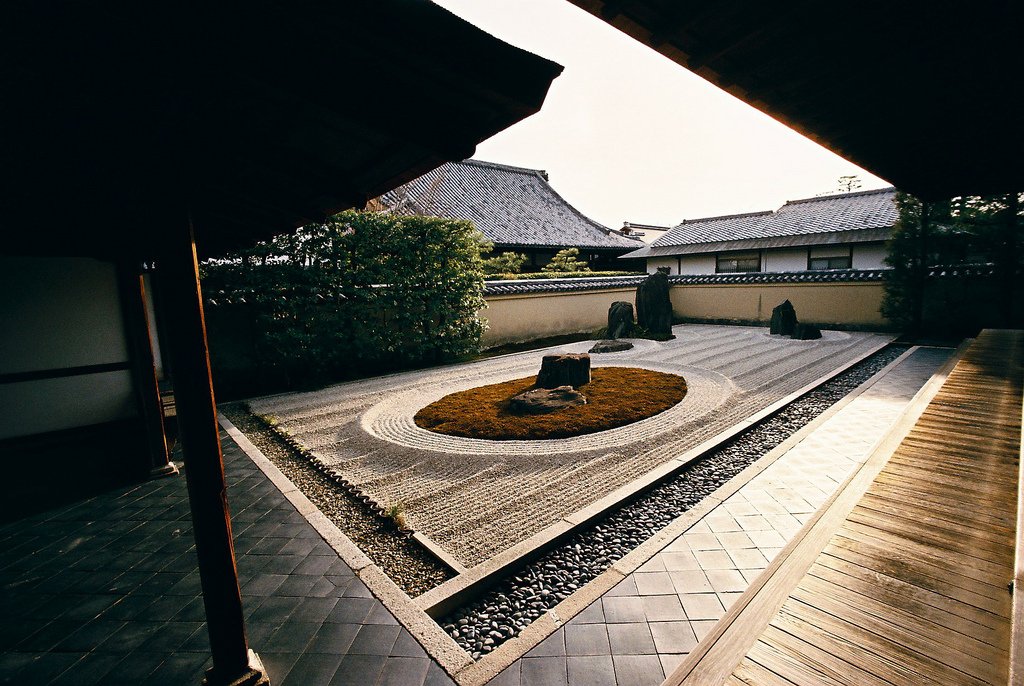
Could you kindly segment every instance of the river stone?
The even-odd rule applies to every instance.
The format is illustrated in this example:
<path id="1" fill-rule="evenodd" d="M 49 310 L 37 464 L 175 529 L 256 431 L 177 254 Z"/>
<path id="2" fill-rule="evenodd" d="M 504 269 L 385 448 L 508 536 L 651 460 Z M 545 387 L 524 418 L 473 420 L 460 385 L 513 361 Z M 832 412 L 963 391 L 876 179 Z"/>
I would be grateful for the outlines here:
<path id="1" fill-rule="evenodd" d="M 590 354 L 582 353 L 580 354 L 561 354 L 545 355 L 542 359 L 542 365 L 536 381 L 536 386 L 540 388 L 553 389 L 563 386 L 579 387 L 591 381 Z"/>
<path id="2" fill-rule="evenodd" d="M 797 323 L 794 328 L 792 336 L 793 340 L 814 340 L 822 338 L 822 334 L 820 329 L 814 325 L 803 323 Z"/>
<path id="3" fill-rule="evenodd" d="M 770 325 L 770 333 L 788 336 L 792 336 L 794 328 L 797 324 L 797 318 L 794 307 L 788 299 L 773 309 Z"/>
<path id="4" fill-rule="evenodd" d="M 537 388 L 526 391 L 515 396 L 510 399 L 509 410 L 515 414 L 546 414 L 570 407 L 587 404 L 585 396 L 571 386 L 565 385 L 553 389 L 543 388 Z"/>
<path id="5" fill-rule="evenodd" d="M 623 336 L 627 336 L 632 332 L 634 325 L 634 309 L 631 303 L 623 301 L 616 301 L 611 304 L 608 314 L 607 331 L 610 339 L 617 339 Z"/>
<path id="6" fill-rule="evenodd" d="M 636 297 L 637 324 L 651 333 L 671 335 L 672 319 L 672 306 L 669 294 L 669 285 L 667 273 L 659 270 L 645 279 L 637 288 Z"/>
<path id="7" fill-rule="evenodd" d="M 631 342 L 623 340 L 603 340 L 596 343 L 589 351 L 589 353 L 604 353 L 617 352 L 631 349 L 635 346 Z"/>

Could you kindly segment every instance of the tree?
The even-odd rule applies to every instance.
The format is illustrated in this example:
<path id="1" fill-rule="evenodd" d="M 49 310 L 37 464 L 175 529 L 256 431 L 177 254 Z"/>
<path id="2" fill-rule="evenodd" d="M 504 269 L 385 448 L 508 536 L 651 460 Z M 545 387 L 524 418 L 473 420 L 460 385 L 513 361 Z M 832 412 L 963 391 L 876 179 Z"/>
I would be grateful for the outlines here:
<path id="1" fill-rule="evenodd" d="M 888 273 L 882 314 L 915 336 L 926 329 L 937 329 L 944 333 L 958 333 L 984 326 L 1013 326 L 1018 325 L 1022 267 L 1024 263 L 1020 235 L 1022 224 L 1022 197 L 1017 192 L 993 197 L 961 196 L 944 200 L 925 202 L 904 193 L 897 193 L 898 215 L 886 262 L 893 269 Z M 936 267 L 950 275 L 963 265 L 979 265 L 993 274 L 984 278 L 959 276 L 959 281 L 929 279 L 928 273 Z"/>
<path id="2" fill-rule="evenodd" d="M 549 263 L 541 269 L 546 272 L 590 272 L 587 262 L 578 260 L 579 248 L 568 248 L 560 251 L 555 255 Z"/>
<path id="3" fill-rule="evenodd" d="M 512 252 L 504 252 L 499 255 L 493 257 L 487 258 L 482 261 L 482 267 L 485 275 L 506 274 L 516 274 L 520 273 L 528 258 L 523 254 Z"/>
<path id="4" fill-rule="evenodd" d="M 838 178 L 838 190 L 843 193 L 853 192 L 861 188 L 862 183 L 857 175 L 843 175 Z"/>

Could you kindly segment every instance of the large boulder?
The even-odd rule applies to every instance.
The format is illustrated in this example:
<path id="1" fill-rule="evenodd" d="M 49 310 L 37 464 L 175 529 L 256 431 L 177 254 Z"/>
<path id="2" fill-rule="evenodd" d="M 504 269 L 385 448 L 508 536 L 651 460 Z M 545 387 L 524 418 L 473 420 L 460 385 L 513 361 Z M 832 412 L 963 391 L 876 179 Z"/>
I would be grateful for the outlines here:
<path id="1" fill-rule="evenodd" d="M 613 340 L 610 339 L 597 342 L 588 352 L 592 354 L 599 353 L 608 353 L 628 350 L 634 347 L 633 343 L 625 340 Z"/>
<path id="2" fill-rule="evenodd" d="M 584 395 L 570 386 L 566 385 L 551 389 L 545 388 L 535 388 L 524 392 L 512 397 L 509 402 L 509 411 L 515 414 L 546 414 L 570 407 L 586 404 L 586 399 Z"/>
<path id="3" fill-rule="evenodd" d="M 822 334 L 820 329 L 814 325 L 798 322 L 795 326 L 791 337 L 795 340 L 814 340 L 822 338 Z"/>
<path id="4" fill-rule="evenodd" d="M 669 294 L 668 274 L 660 270 L 645 279 L 637 288 L 636 297 L 637 324 L 651 333 L 671 335 L 672 321 L 672 306 Z"/>
<path id="5" fill-rule="evenodd" d="M 578 387 L 589 383 L 591 379 L 590 362 L 590 356 L 586 353 L 578 354 L 561 354 L 545 355 L 542 359 L 541 369 L 537 377 L 536 386 L 540 388 L 552 389 L 564 386 Z"/>
<path id="6" fill-rule="evenodd" d="M 770 333 L 788 336 L 791 336 L 798 322 L 794 307 L 788 299 L 773 309 L 770 325 Z"/>
<path id="7" fill-rule="evenodd" d="M 631 303 L 623 301 L 617 301 L 612 303 L 609 309 L 607 327 L 608 338 L 614 340 L 632 333 L 634 326 L 634 309 Z"/>

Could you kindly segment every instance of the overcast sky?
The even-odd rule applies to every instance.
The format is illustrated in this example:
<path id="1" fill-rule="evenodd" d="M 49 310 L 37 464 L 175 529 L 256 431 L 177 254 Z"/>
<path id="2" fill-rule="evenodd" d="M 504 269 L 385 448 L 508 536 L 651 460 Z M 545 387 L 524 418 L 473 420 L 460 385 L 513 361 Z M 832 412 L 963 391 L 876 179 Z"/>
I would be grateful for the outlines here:
<path id="1" fill-rule="evenodd" d="M 864 190 L 890 185 L 796 133 L 565 0 L 433 0 L 459 16 L 507 42 L 564 65 L 565 71 L 554 81 L 542 111 L 479 145 L 474 158 L 549 171 L 551 184 L 564 198 L 594 220 L 616 228 L 624 221 L 668 225 L 693 218 L 778 208 L 787 200 L 814 196 L 835 189 L 840 175 L 858 174 Z"/>

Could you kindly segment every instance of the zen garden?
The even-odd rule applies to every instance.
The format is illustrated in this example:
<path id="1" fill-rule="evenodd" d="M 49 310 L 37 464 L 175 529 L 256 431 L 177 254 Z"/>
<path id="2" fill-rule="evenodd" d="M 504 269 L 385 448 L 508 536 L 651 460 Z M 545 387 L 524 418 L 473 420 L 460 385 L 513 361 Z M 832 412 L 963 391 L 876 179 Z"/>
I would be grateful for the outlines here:
<path id="1" fill-rule="evenodd" d="M 1005 3 L 815 7 L 607 0 L 377 0 L 366 2 L 193 7 L 122 3 L 22 3 L 2 13 L 12 49 L 4 61 L 5 240 L 0 248 L 0 455 L 6 468 L 0 520 L 0 684 L 44 685 L 365 686 L 1024 686 L 1024 206 L 1023 105 L 1005 93 L 1022 75 L 1019 9 Z"/>

